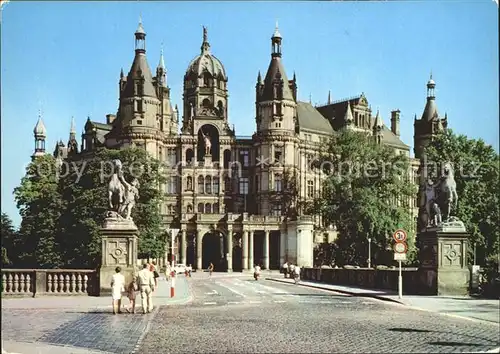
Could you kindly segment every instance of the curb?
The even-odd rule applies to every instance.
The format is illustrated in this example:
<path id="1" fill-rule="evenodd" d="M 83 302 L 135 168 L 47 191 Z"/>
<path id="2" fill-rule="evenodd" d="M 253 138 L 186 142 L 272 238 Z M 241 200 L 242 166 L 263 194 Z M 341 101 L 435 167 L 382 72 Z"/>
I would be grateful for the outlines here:
<path id="1" fill-rule="evenodd" d="M 376 299 L 382 301 L 394 303 L 401 305 L 408 306 L 405 304 L 397 300 L 385 297 L 386 296 L 376 295 L 372 295 L 366 294 L 360 295 L 357 293 L 344 290 L 331 289 L 320 285 L 316 285 L 302 284 L 299 282 L 297 285 L 304 287 L 313 288 L 324 290 L 332 292 L 336 292 L 348 295 Z M 267 280 L 273 281 L 281 283 L 288 284 L 292 285 L 292 283 L 284 281 L 279 279 L 271 278 L 264 278 Z"/>

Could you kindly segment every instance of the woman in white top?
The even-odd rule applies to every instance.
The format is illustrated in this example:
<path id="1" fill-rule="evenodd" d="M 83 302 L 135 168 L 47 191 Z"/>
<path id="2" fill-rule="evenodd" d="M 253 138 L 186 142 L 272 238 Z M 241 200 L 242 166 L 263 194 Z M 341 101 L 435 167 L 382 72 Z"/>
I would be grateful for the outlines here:
<path id="1" fill-rule="evenodd" d="M 116 266 L 116 273 L 112 276 L 111 285 L 113 309 L 113 314 L 121 313 L 121 304 L 122 294 L 125 290 L 125 280 L 124 276 L 120 273 L 122 268 Z"/>

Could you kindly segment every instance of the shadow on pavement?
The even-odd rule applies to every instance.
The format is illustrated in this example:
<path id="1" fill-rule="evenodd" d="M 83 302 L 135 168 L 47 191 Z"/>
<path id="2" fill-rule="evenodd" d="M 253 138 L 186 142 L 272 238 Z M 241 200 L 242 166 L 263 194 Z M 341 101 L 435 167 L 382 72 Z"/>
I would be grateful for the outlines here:
<path id="1" fill-rule="evenodd" d="M 433 345 L 446 346 L 484 346 L 484 344 L 469 343 L 455 342 L 437 341 L 433 342 L 428 342 L 427 344 Z"/>
<path id="2" fill-rule="evenodd" d="M 410 332 L 427 333 L 432 332 L 434 331 L 426 330 L 417 329 L 405 328 L 390 328 L 389 331 L 400 332 Z"/>

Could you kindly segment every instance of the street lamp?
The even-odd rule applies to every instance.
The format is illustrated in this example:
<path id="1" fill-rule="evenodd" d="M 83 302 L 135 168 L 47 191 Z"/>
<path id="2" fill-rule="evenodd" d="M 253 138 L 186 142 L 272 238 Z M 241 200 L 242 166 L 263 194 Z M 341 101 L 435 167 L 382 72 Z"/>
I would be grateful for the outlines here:
<path id="1" fill-rule="evenodd" d="M 368 241 L 368 268 L 371 268 L 371 239 L 369 236 Z"/>

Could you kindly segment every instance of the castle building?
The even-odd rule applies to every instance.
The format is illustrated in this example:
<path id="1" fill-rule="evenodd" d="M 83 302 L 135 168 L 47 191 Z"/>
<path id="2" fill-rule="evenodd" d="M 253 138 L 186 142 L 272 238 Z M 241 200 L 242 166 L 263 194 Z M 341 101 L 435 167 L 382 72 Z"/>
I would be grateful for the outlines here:
<path id="1" fill-rule="evenodd" d="M 61 160 L 72 154 L 91 156 L 98 148 L 118 149 L 133 146 L 142 148 L 167 165 L 162 210 L 163 223 L 166 229 L 181 229 L 175 240 L 177 261 L 202 269 L 212 262 L 218 270 L 247 270 L 259 262 L 265 269 L 277 268 L 287 260 L 304 267 L 313 265 L 314 244 L 333 241 L 336 233 L 332 226 L 324 225 L 320 217 L 305 215 L 297 205 L 297 201 L 312 201 L 320 191 L 325 174 L 314 163 L 326 141 L 343 128 L 365 132 L 381 143 L 394 148 L 396 152 L 409 156 L 410 148 L 400 140 L 400 110 L 391 111 L 390 127 L 386 126 L 379 110 L 374 116 L 365 94 L 332 102 L 329 94 L 327 103 L 317 106 L 298 100 L 296 74 L 289 80 L 284 64 L 283 39 L 277 26 L 271 38 L 270 62 L 264 78 L 258 72 L 255 90 L 255 133 L 250 137 L 239 137 L 229 124 L 228 109 L 229 98 L 228 79 L 223 63 L 214 55 L 205 27 L 199 54 L 189 63 L 184 78 L 182 120 L 177 106 L 173 106 L 162 51 L 154 77 L 148 63 L 146 53 L 146 32 L 140 22 L 135 34 L 135 56 L 127 76 L 121 70 L 119 82 L 119 104 L 116 114 L 107 114 L 105 124 L 87 119 L 82 136 L 82 143 L 79 152 L 73 121 L 67 146 L 60 140 L 56 145 L 54 156 Z M 433 98 L 428 100 L 422 121 L 415 121 L 415 154 L 428 139 L 428 126 L 437 113 Z M 35 156 L 45 153 L 46 130 L 40 117 L 34 132 L 36 144 Z M 414 170 L 418 169 L 419 160 L 413 160 Z M 295 195 L 290 196 L 292 185 Z"/>

